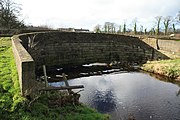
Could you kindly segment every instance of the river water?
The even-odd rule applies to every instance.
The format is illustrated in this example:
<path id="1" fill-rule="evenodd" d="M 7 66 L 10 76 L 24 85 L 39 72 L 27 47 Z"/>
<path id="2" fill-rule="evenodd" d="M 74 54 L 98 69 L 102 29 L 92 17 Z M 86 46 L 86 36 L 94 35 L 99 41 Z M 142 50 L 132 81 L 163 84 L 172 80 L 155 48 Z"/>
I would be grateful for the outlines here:
<path id="1" fill-rule="evenodd" d="M 112 120 L 127 120 L 129 116 L 134 116 L 136 120 L 180 120 L 180 88 L 178 85 L 168 82 L 161 81 L 147 74 L 139 72 L 126 72 L 122 73 L 118 72 L 120 73 L 115 73 L 85 77 L 77 78 L 69 80 L 69 85 L 84 85 L 84 91 L 80 92 L 81 96 L 79 101 L 83 103 L 98 110 L 98 111 L 102 113 L 106 113 L 111 115 Z M 55 86 L 61 85 L 64 83 L 57 83 L 50 83 Z"/>

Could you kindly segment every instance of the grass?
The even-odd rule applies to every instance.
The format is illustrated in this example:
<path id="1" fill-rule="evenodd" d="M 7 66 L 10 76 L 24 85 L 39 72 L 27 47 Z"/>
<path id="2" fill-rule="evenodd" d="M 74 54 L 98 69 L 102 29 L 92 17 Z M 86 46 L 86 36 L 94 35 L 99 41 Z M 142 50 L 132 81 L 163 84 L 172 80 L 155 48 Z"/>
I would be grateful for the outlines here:
<path id="1" fill-rule="evenodd" d="M 95 110 L 86 106 L 81 104 L 81 105 L 72 106 L 67 105 L 63 107 L 53 107 L 49 106 L 47 102 L 49 98 L 48 98 L 47 94 L 42 94 L 34 103 L 29 106 L 30 101 L 20 95 L 20 88 L 18 78 L 18 76 L 13 56 L 11 45 L 10 37 L 0 37 L 0 120 L 11 120 L 9 119 L 18 120 L 41 120 L 39 119 L 48 120 L 100 120 L 107 120 L 109 119 L 109 115 L 99 113 Z"/>
<path id="2" fill-rule="evenodd" d="M 166 76 L 174 79 L 178 81 L 180 80 L 180 58 L 176 58 L 178 59 L 165 60 L 157 61 L 152 61 L 148 62 L 141 67 L 143 70 L 154 73 Z"/>
<path id="3" fill-rule="evenodd" d="M 99 113 L 95 110 L 87 107 L 88 106 L 82 105 L 73 106 L 71 105 L 67 105 L 63 107 L 55 107 L 49 106 L 47 102 L 50 97 L 52 100 L 52 96 L 47 97 L 49 96 L 47 94 L 43 94 L 37 101 L 28 108 L 25 110 L 30 112 L 27 112 L 23 113 L 23 119 L 26 120 L 37 120 L 41 119 L 46 120 L 81 120 L 105 120 L 109 118 L 109 116 L 107 115 L 103 115 Z"/>
<path id="4" fill-rule="evenodd" d="M 180 81 L 180 55 L 178 54 L 173 54 L 170 52 L 165 51 L 161 50 L 158 51 L 169 57 L 171 59 L 167 60 L 153 61 L 149 61 L 141 67 L 142 70 L 153 73 L 168 77 L 174 79 L 176 81 Z"/>
<path id="5" fill-rule="evenodd" d="M 18 79 L 18 77 L 15 64 L 14 61 L 12 51 L 10 38 L 0 38 L 0 110 L 1 108 L 0 115 L 0 119 L 6 119 L 6 115 L 7 116 L 12 112 L 17 110 L 15 109 L 18 109 L 20 105 L 19 106 L 20 102 L 22 106 L 23 106 L 25 99 L 26 98 L 21 97 L 20 92 L 19 84 Z"/>
<path id="6" fill-rule="evenodd" d="M 180 39 L 176 39 L 178 40 L 174 40 L 180 42 Z"/>

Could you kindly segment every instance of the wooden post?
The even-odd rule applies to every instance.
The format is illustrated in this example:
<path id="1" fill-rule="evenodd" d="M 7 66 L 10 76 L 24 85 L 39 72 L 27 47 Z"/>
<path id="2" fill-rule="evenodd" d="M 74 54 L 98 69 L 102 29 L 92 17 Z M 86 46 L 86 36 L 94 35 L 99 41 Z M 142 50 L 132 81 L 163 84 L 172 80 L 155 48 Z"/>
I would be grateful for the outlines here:
<path id="1" fill-rule="evenodd" d="M 69 84 L 66 77 L 65 73 L 62 73 L 63 79 L 65 83 L 66 86 L 69 87 Z M 71 94 L 72 92 L 72 90 L 70 89 L 68 89 L 68 93 Z"/>
<path id="2" fill-rule="evenodd" d="M 45 87 L 48 87 L 47 75 L 46 70 L 46 66 L 44 64 L 43 67 L 44 77 L 45 83 Z"/>

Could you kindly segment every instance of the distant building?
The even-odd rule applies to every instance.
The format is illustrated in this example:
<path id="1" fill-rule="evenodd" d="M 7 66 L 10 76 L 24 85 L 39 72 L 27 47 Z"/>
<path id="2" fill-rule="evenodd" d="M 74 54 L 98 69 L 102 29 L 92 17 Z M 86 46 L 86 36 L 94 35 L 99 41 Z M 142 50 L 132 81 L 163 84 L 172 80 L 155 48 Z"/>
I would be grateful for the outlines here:
<path id="1" fill-rule="evenodd" d="M 75 32 L 74 28 L 58 28 L 57 30 L 64 32 Z"/>
<path id="2" fill-rule="evenodd" d="M 64 32 L 91 32 L 87 29 L 84 29 L 80 28 L 82 29 L 69 28 L 58 28 L 57 30 Z"/>
<path id="3" fill-rule="evenodd" d="M 76 33 L 77 32 L 91 32 L 87 29 L 81 29 L 83 28 L 79 29 L 74 29 Z"/>

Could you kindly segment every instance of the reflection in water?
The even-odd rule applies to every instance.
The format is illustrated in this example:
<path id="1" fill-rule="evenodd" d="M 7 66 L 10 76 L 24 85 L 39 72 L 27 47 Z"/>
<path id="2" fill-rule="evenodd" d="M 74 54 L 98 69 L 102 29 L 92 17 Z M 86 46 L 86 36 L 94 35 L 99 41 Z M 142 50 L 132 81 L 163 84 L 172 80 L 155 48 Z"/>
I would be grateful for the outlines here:
<path id="1" fill-rule="evenodd" d="M 126 120 L 131 113 L 137 120 L 175 120 L 180 118 L 180 99 L 179 95 L 180 93 L 180 89 L 178 85 L 168 82 L 160 81 L 152 77 L 147 74 L 135 72 L 129 72 L 131 73 L 126 73 L 112 74 L 96 76 L 84 77 L 71 80 L 69 82 L 70 85 L 76 85 L 81 84 L 85 86 L 84 90 L 81 94 L 80 101 L 98 110 L 103 113 L 107 113 L 111 115 L 113 120 L 125 119 Z"/>
<path id="2" fill-rule="evenodd" d="M 180 88 L 178 92 L 177 91 L 177 96 L 179 96 L 180 94 Z"/>
<path id="3" fill-rule="evenodd" d="M 97 90 L 94 95 L 93 97 L 92 95 L 92 100 L 91 104 L 93 104 L 90 106 L 95 106 L 96 109 L 101 112 L 107 112 L 114 111 L 114 110 L 116 106 L 116 98 L 115 100 L 113 92 L 112 90 L 102 91 Z"/>

